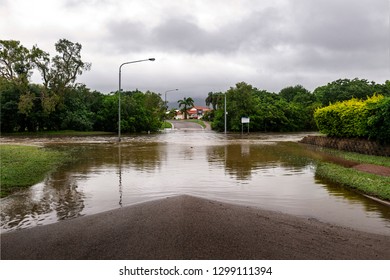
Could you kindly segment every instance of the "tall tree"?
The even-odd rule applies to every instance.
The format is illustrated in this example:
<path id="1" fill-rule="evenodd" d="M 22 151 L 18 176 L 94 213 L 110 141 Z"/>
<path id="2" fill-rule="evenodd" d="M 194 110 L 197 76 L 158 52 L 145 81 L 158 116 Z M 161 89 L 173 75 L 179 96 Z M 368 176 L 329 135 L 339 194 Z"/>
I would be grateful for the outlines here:
<path id="1" fill-rule="evenodd" d="M 34 66 L 32 62 L 32 58 L 30 50 L 20 44 L 20 41 L 10 40 L 0 40 L 0 75 L 8 80 L 20 80 L 26 82 L 32 73 L 31 71 Z"/>
<path id="2" fill-rule="evenodd" d="M 182 107 L 184 107 L 180 110 L 183 112 L 184 115 L 184 118 L 187 119 L 187 110 L 194 106 L 194 101 L 191 97 L 185 98 L 187 97 L 182 98 L 184 99 L 178 100 L 179 108 Z"/>
<path id="3" fill-rule="evenodd" d="M 34 46 L 31 52 L 33 55 L 33 62 L 40 72 L 42 77 L 44 88 L 41 93 L 43 108 L 49 113 L 55 110 L 55 108 L 60 102 L 64 100 L 64 94 L 76 86 L 76 78 L 84 72 L 82 71 L 88 71 L 91 67 L 91 63 L 82 61 L 81 56 L 82 45 L 78 43 L 74 43 L 66 39 L 60 39 L 55 45 L 56 51 L 59 53 L 51 59 L 49 54 Z"/>

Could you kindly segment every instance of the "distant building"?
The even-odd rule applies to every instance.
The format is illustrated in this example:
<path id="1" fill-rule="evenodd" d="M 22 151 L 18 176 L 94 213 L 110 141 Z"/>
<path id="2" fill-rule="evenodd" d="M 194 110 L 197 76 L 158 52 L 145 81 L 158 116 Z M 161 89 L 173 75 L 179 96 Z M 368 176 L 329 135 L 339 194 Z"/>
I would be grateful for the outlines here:
<path id="1" fill-rule="evenodd" d="M 188 110 L 187 111 L 187 115 L 188 119 L 202 119 L 205 113 L 212 110 L 208 107 L 202 106 L 195 106 Z M 176 114 L 175 119 L 184 119 L 184 115 L 180 110 L 176 110 Z"/>

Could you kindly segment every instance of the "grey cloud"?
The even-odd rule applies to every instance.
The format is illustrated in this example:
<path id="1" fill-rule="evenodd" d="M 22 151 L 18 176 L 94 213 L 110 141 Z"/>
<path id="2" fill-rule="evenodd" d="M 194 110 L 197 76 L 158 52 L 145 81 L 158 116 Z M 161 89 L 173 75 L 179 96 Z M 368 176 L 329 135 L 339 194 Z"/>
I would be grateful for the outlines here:
<path id="1" fill-rule="evenodd" d="M 384 0 L 375 1 L 375 6 L 372 0 L 367 0 L 356 1 L 348 0 L 341 1 L 335 0 L 318 1 L 304 0 L 298 0 L 290 7 L 296 15 L 296 24 L 295 28 L 298 42 L 320 48 L 336 51 L 372 50 L 385 49 L 389 46 L 387 39 L 389 29 L 388 15 L 389 11 L 388 1 Z"/>
<path id="2" fill-rule="evenodd" d="M 260 49 L 272 48 L 276 41 L 280 40 L 282 37 L 279 31 L 275 29 L 276 24 L 281 18 L 275 9 L 268 9 L 261 12 L 254 12 L 248 17 L 233 23 L 227 23 L 217 30 L 208 30 L 199 26 L 193 19 L 176 17 L 167 18 L 164 22 L 155 28 L 149 29 L 143 23 L 126 20 L 111 22 L 107 25 L 108 39 L 111 42 L 119 43 L 121 51 L 128 50 L 138 51 L 144 49 L 150 49 L 169 52 L 174 51 L 197 54 L 202 54 L 215 52 L 222 53 L 229 53 L 236 52 L 242 49 L 249 51 L 257 51 Z"/>

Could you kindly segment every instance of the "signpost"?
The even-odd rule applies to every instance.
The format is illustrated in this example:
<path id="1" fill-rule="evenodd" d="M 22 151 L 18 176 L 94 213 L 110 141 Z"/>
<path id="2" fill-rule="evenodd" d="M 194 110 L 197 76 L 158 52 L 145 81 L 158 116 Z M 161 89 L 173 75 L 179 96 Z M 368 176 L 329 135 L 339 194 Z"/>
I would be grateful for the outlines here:
<path id="1" fill-rule="evenodd" d="M 241 117 L 242 131 L 242 135 L 243 133 L 243 128 L 244 124 L 248 124 L 248 135 L 249 133 L 249 128 L 250 118 L 248 117 Z"/>

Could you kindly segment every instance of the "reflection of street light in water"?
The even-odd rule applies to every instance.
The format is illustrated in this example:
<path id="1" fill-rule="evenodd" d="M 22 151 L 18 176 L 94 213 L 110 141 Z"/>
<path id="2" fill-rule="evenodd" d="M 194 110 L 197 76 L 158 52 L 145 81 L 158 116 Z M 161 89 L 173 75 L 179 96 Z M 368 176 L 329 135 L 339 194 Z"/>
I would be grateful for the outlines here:
<path id="1" fill-rule="evenodd" d="M 119 142 L 118 147 L 118 159 L 119 175 L 119 204 L 121 208 L 122 206 L 122 182 L 121 159 L 121 145 Z"/>

